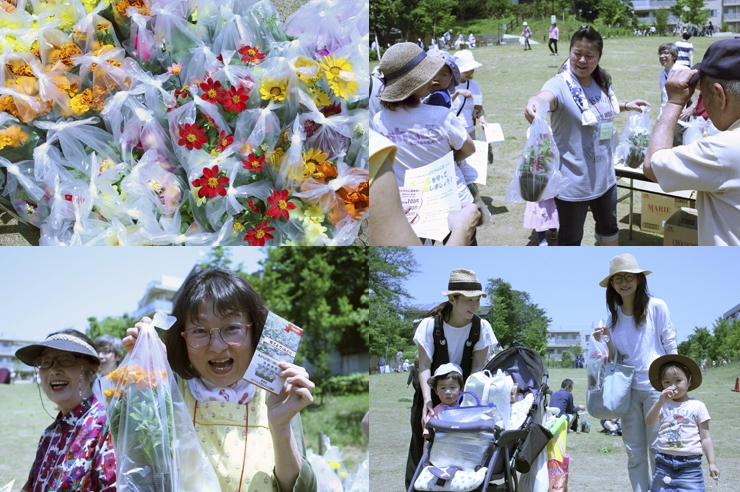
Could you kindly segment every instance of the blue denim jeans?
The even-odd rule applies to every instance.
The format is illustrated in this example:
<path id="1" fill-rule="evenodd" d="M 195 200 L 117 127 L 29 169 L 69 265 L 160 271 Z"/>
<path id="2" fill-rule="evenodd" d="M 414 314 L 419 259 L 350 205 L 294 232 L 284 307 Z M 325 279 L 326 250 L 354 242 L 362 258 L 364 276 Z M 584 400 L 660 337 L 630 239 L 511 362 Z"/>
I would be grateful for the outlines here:
<path id="1" fill-rule="evenodd" d="M 657 422 L 652 426 L 646 426 L 645 417 L 652 406 L 660 397 L 660 393 L 654 390 L 644 391 L 632 389 L 631 394 L 630 407 L 627 413 L 622 418 L 622 437 L 628 457 L 628 472 L 633 492 L 647 492 L 650 488 L 652 473 L 655 468 L 655 458 L 658 433 L 658 426 Z"/>
<path id="2" fill-rule="evenodd" d="M 704 492 L 705 488 L 702 467 L 702 455 L 686 456 L 675 456 L 661 453 L 657 453 L 655 462 L 656 464 L 656 470 L 650 490 L 652 492 Z"/>

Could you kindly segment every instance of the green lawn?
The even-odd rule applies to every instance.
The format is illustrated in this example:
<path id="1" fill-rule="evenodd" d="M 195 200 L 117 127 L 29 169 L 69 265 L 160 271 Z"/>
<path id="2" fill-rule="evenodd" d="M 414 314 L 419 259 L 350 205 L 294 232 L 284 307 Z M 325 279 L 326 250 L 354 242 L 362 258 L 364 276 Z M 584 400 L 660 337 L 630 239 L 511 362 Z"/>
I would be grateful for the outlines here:
<path id="1" fill-rule="evenodd" d="M 494 147 L 494 163 L 488 167 L 487 185 L 479 188 L 493 216 L 493 227 L 479 229 L 477 236 L 479 245 L 536 245 L 536 235 L 522 227 L 525 203 L 507 204 L 503 198 L 526 140 L 527 122 L 522 114 L 528 99 L 539 92 L 545 82 L 555 74 L 567 56 L 569 40 L 562 40 L 559 44 L 560 57 L 551 56 L 546 44 L 533 44 L 532 51 L 524 51 L 518 46 L 492 46 L 474 49 L 474 58 L 484 66 L 475 71 L 474 79 L 481 85 L 487 121 L 501 124 L 505 138 L 504 143 Z M 661 97 L 658 85 L 660 65 L 656 54 L 661 43 L 676 41 L 674 37 L 636 37 L 606 38 L 601 64 L 612 76 L 615 93 L 619 100 L 645 99 L 652 104 L 651 119 L 653 124 L 657 118 Z M 618 204 L 618 218 L 620 230 L 620 245 L 663 245 L 662 235 L 640 231 L 640 197 L 634 199 L 635 225 L 632 240 L 628 239 L 628 200 Z M 695 61 L 700 61 L 708 45 L 719 38 L 691 38 L 695 48 Z M 586 224 L 583 245 L 594 245 L 594 223 L 589 214 Z M 626 115 L 619 115 L 616 120 L 616 127 L 621 135 L 627 120 Z"/>
<path id="2" fill-rule="evenodd" d="M 409 414 L 411 405 L 412 389 L 405 389 L 407 374 L 372 375 L 370 379 L 371 437 L 370 447 L 371 459 L 371 490 L 394 492 L 403 490 L 406 459 L 410 437 Z M 740 376 L 740 362 L 713 369 L 704 374 L 702 386 L 690 394 L 705 403 L 712 418 L 710 429 L 721 474 L 720 490 L 737 490 L 737 485 L 740 481 L 740 470 L 737 466 L 737 456 L 740 451 L 740 438 L 736 431 L 737 409 L 740 402 L 740 393 L 732 392 L 736 377 Z M 608 436 L 598 432 L 600 425 L 597 420 L 590 418 L 591 433 L 571 434 L 567 436 L 567 453 L 571 456 L 569 490 L 576 491 L 623 492 L 631 489 L 627 473 L 627 458 L 621 438 Z M 562 379 L 569 378 L 574 381 L 574 396 L 576 404 L 585 404 L 586 369 L 549 369 L 552 389 L 559 389 Z M 708 490 L 715 490 L 713 481 L 709 477 L 705 459 L 704 462 L 705 482 Z"/>
<path id="3" fill-rule="evenodd" d="M 25 482 L 34 459 L 37 446 L 43 430 L 53 421 L 42 409 L 36 384 L 17 384 L 15 385 L 0 385 L 0 399 L 3 403 L 3 424 L 0 429 L 0 487 L 15 479 L 14 491 L 19 490 Z M 314 404 L 301 413 L 307 447 L 318 453 L 318 432 L 322 431 L 329 436 L 332 444 L 340 447 L 346 468 L 351 473 L 355 473 L 358 465 L 365 459 L 367 441 L 361 432 L 360 421 L 368 409 L 368 394 L 330 398 L 326 399 L 324 406 Z M 55 406 L 44 395 L 44 403 L 50 414 L 56 416 Z"/>

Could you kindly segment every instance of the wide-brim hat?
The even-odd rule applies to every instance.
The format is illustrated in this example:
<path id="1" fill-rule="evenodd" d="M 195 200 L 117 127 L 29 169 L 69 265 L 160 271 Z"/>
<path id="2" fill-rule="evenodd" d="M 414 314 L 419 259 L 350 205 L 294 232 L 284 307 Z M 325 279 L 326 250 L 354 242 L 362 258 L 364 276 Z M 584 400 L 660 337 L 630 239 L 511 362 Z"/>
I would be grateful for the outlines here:
<path id="1" fill-rule="evenodd" d="M 734 38 L 732 39 L 726 39 L 714 42 L 708 47 L 702 59 L 700 67 L 696 67 L 699 71 L 693 76 L 689 84 L 692 85 L 698 82 L 699 78 L 703 75 L 722 80 L 740 80 L 740 39 Z"/>
<path id="2" fill-rule="evenodd" d="M 477 69 L 478 68 L 484 66 L 480 63 L 475 61 L 473 54 L 470 50 L 462 50 L 455 53 L 454 60 L 458 67 L 460 72 L 462 73 Z"/>
<path id="3" fill-rule="evenodd" d="M 83 355 L 95 360 L 99 364 L 100 360 L 94 347 L 85 341 L 72 335 L 63 333 L 57 333 L 48 336 L 44 341 L 21 348 L 15 352 L 15 356 L 27 365 L 32 366 L 34 360 L 40 356 L 44 348 L 51 348 L 66 352 Z"/>
<path id="4" fill-rule="evenodd" d="M 602 287 L 607 287 L 612 276 L 618 273 L 642 273 L 648 276 L 652 271 L 641 269 L 638 264 L 634 256 L 628 253 L 627 253 L 613 257 L 610 262 L 609 274 L 598 284 Z"/>
<path id="5" fill-rule="evenodd" d="M 687 356 L 676 354 L 668 354 L 655 359 L 651 364 L 649 368 L 649 381 L 655 390 L 662 392 L 663 388 L 660 374 L 663 366 L 668 363 L 672 362 L 676 362 L 685 366 L 690 371 L 691 381 L 687 391 L 692 391 L 700 386 L 702 382 L 702 375 L 699 367 L 694 360 Z"/>
<path id="6" fill-rule="evenodd" d="M 482 290 L 482 286 L 480 282 L 477 278 L 474 271 L 465 269 L 454 269 L 450 274 L 448 285 L 448 290 L 442 292 L 443 297 L 458 294 L 467 297 L 475 297 L 480 296 L 485 298 L 488 295 Z"/>
<path id="7" fill-rule="evenodd" d="M 380 100 L 386 102 L 399 102 L 404 100 L 430 81 L 444 65 L 444 60 L 440 57 L 430 56 L 416 44 L 407 42 L 397 44 L 389 48 L 382 57 L 379 65 L 383 76 L 384 87 L 379 96 Z"/>

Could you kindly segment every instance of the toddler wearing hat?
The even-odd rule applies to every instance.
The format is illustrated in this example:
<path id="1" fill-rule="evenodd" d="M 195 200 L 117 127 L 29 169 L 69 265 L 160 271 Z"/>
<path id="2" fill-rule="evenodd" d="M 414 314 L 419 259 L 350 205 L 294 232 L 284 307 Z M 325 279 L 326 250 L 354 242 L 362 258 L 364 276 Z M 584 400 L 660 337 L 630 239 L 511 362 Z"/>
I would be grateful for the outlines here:
<path id="1" fill-rule="evenodd" d="M 649 381 L 657 391 L 661 391 L 660 398 L 647 413 L 645 420 L 649 427 L 659 421 L 659 430 L 656 459 L 656 467 L 650 491 L 655 492 L 674 490 L 704 490 L 704 481 L 702 469 L 702 451 L 706 454 L 711 477 L 718 481 L 720 472 L 716 464 L 713 445 L 708 426 L 710 418 L 704 403 L 687 395 L 688 391 L 699 387 L 702 380 L 701 372 L 698 366 L 691 358 L 676 354 L 669 354 L 655 359 L 649 369 Z"/>
<path id="2" fill-rule="evenodd" d="M 433 416 L 438 417 L 441 412 L 447 407 L 455 407 L 460 394 L 462 392 L 464 385 L 462 370 L 457 364 L 451 363 L 445 363 L 438 367 L 433 376 L 428 379 L 428 384 L 439 398 L 440 403 L 433 407 Z M 425 428 L 422 434 L 426 437 L 430 432 Z M 426 420 L 432 416 L 428 414 Z"/>
<path id="3" fill-rule="evenodd" d="M 440 56 L 444 57 L 445 63 L 432 80 L 431 87 L 431 93 L 424 101 L 425 104 L 437 106 L 443 106 L 450 110 L 452 101 L 451 97 L 460 81 L 460 72 L 454 60 L 449 54 L 442 52 Z"/>

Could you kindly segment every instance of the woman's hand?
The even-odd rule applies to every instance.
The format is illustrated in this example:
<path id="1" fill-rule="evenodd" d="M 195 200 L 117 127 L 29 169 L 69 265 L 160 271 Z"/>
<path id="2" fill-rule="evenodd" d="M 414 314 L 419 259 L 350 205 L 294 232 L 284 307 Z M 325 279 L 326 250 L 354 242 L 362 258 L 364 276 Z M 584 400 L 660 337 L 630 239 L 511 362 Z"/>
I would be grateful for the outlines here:
<path id="1" fill-rule="evenodd" d="M 312 393 L 315 387 L 314 383 L 309 378 L 309 376 L 305 368 L 286 362 L 279 362 L 279 366 L 282 371 L 277 375 L 286 378 L 286 384 L 278 395 L 270 393 L 267 400 L 268 412 L 268 420 L 271 427 L 285 427 L 289 426 L 291 419 L 303 409 L 310 405 L 314 400 Z"/>
<path id="2" fill-rule="evenodd" d="M 124 347 L 127 352 L 131 352 L 133 348 L 138 337 L 139 332 L 143 329 L 143 325 L 150 324 L 152 320 L 148 317 L 143 317 L 140 322 L 135 324 L 135 327 L 127 329 L 126 336 L 122 341 Z"/>
<path id="3" fill-rule="evenodd" d="M 647 101 L 638 99 L 625 103 L 625 110 L 630 111 L 642 111 L 642 107 L 648 107 L 651 105 Z"/>
<path id="4" fill-rule="evenodd" d="M 601 342 L 602 340 L 602 336 L 607 338 L 605 339 L 610 341 L 611 337 L 611 336 L 609 328 L 605 326 L 599 326 L 601 327 L 596 327 L 592 335 L 596 341 Z"/>
<path id="5" fill-rule="evenodd" d="M 466 89 L 459 89 L 455 92 L 466 98 L 471 98 L 472 96 L 472 94 L 470 90 Z"/>

